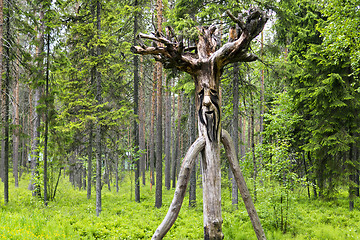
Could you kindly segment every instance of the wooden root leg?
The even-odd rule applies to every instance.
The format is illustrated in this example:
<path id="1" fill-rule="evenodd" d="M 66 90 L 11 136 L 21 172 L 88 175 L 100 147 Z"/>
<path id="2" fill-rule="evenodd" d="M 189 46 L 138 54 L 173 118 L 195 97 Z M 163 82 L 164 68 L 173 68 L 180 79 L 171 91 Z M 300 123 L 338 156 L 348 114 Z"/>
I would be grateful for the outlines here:
<path id="1" fill-rule="evenodd" d="M 259 240 L 265 240 L 266 238 L 264 231 L 261 225 L 260 220 L 257 213 L 249 192 L 245 181 L 238 162 L 234 146 L 232 139 L 230 135 L 227 131 L 223 129 L 221 136 L 221 140 L 224 146 L 227 158 L 228 158 L 230 167 L 232 171 L 236 181 L 247 211 L 253 226 L 256 235 Z"/>
<path id="2" fill-rule="evenodd" d="M 160 225 L 155 232 L 152 238 L 153 240 L 158 239 L 162 239 L 174 223 L 178 215 L 181 208 L 182 204 L 186 191 L 187 184 L 189 180 L 192 168 L 193 168 L 197 156 L 198 156 L 199 152 L 203 150 L 205 146 L 205 141 L 204 137 L 199 137 L 191 146 L 188 150 L 184 158 L 182 168 L 180 169 L 178 181 L 173 200 L 166 215 L 164 219 Z"/>

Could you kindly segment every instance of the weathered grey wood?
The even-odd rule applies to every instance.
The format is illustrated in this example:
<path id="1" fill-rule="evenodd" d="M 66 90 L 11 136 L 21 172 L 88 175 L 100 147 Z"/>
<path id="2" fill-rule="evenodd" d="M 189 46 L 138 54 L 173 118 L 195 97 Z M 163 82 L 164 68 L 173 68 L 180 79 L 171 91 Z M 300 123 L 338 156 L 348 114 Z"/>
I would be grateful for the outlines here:
<path id="1" fill-rule="evenodd" d="M 188 151 L 184 158 L 183 163 L 179 175 L 177 186 L 175 192 L 174 197 L 167 213 L 164 219 L 160 225 L 155 232 L 152 238 L 154 240 L 158 239 L 162 239 L 172 226 L 176 219 L 178 215 L 181 208 L 182 204 L 186 191 L 188 181 L 189 181 L 191 170 L 193 167 L 196 159 L 199 153 L 204 149 L 205 145 L 205 141 L 204 137 L 199 137 L 191 146 Z"/>
<path id="2" fill-rule="evenodd" d="M 264 231 L 261 225 L 261 223 L 253 203 L 244 178 L 239 165 L 236 155 L 234 145 L 232 139 L 230 135 L 227 131 L 223 129 L 222 132 L 221 140 L 224 146 L 227 158 L 228 158 L 230 167 L 233 173 L 237 183 L 247 211 L 253 226 L 256 235 L 259 240 L 265 240 L 266 238 Z"/>
<path id="3" fill-rule="evenodd" d="M 225 65 L 230 63 L 242 61 L 243 62 L 255 61 L 257 56 L 249 52 L 249 47 L 251 40 L 257 36 L 262 30 L 267 20 L 267 15 L 258 9 L 251 9 L 246 16 L 241 16 L 236 18 L 228 12 L 228 14 L 233 21 L 240 25 L 241 33 L 230 42 L 220 47 L 218 33 L 215 26 L 205 27 L 198 28 L 199 34 L 195 52 L 191 52 L 192 47 L 185 48 L 182 38 L 176 38 L 173 32 L 169 28 L 165 37 L 159 30 L 151 35 L 139 34 L 139 46 L 132 46 L 131 51 L 136 54 L 152 55 L 156 61 L 163 63 L 164 68 L 176 68 L 181 71 L 187 72 L 193 77 L 195 85 L 195 101 L 198 114 L 198 122 L 199 136 L 205 139 L 205 146 L 202 152 L 203 200 L 204 220 L 204 239 L 223 239 L 221 209 L 221 179 L 220 156 L 221 120 L 221 108 L 220 79 Z M 163 222 L 161 228 L 161 233 L 165 234 L 167 230 L 162 230 L 170 228 L 177 215 L 170 209 L 166 218 Z M 175 212 L 179 210 L 182 202 L 177 194 L 182 193 L 179 189 L 180 193 L 176 193 L 173 201 Z M 149 39 L 153 41 L 153 45 L 150 47 L 141 42 L 141 38 L 145 39 Z M 187 170 L 181 169 L 182 172 Z M 236 177 L 240 173 L 236 173 Z"/>

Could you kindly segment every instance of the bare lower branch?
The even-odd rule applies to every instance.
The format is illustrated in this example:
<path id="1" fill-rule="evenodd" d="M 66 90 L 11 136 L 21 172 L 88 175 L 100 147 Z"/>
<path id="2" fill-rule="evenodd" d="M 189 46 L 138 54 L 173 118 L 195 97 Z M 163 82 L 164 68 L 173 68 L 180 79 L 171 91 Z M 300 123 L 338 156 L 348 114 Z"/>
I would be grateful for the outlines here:
<path id="1" fill-rule="evenodd" d="M 199 153 L 199 152 L 203 150 L 205 146 L 205 137 L 199 137 L 191 146 L 188 150 L 184 158 L 182 168 L 180 169 L 178 181 L 173 200 L 166 215 L 164 219 L 160 225 L 155 232 L 152 238 L 154 240 L 158 239 L 162 239 L 172 226 L 174 223 L 180 211 L 185 194 L 188 181 L 189 181 L 191 170 L 194 166 L 195 160 Z"/>
<path id="2" fill-rule="evenodd" d="M 176 45 L 176 43 L 172 42 L 167 39 L 163 37 L 158 37 L 146 34 L 140 33 L 139 32 L 139 37 L 142 38 L 148 39 L 162 43 L 166 45 L 170 45 L 171 46 Z"/>
<path id="3" fill-rule="evenodd" d="M 157 55 L 162 54 L 166 55 L 168 54 L 165 49 L 166 48 L 160 47 L 148 47 L 144 48 L 139 46 L 132 46 L 130 50 L 134 53 L 144 55 Z"/>
<path id="4" fill-rule="evenodd" d="M 259 218 L 253 203 L 244 178 L 239 165 L 236 154 L 234 146 L 232 139 L 230 135 L 227 131 L 223 129 L 222 131 L 221 140 L 224 146 L 227 158 L 228 158 L 230 167 L 233 173 L 246 208 L 254 229 L 256 235 L 259 240 L 267 240 Z"/>

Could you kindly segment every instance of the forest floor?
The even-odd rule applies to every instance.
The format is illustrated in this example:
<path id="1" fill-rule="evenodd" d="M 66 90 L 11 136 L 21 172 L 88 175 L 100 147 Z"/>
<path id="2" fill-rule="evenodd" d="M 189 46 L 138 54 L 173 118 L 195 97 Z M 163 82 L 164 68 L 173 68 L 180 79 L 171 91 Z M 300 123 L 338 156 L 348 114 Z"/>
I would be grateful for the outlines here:
<path id="1" fill-rule="evenodd" d="M 104 184 L 102 198 L 102 211 L 99 217 L 96 217 L 95 206 L 95 191 L 93 191 L 90 201 L 86 198 L 86 190 L 79 190 L 72 187 L 67 178 L 61 177 L 59 187 L 54 201 L 50 201 L 46 208 L 41 199 L 32 197 L 31 192 L 27 189 L 29 182 L 29 175 L 23 175 L 18 188 L 14 188 L 14 179 L 10 179 L 10 191 L 9 203 L 5 205 L 1 198 L 0 205 L 0 239 L 117 239 L 150 239 L 153 233 L 165 216 L 172 199 L 174 190 L 163 190 L 163 207 L 159 209 L 154 208 L 155 190 L 154 186 L 151 191 L 149 185 L 141 186 L 141 203 L 134 203 L 133 186 L 133 175 L 125 174 L 118 193 L 113 185 L 110 192 L 108 186 Z M 275 187 L 263 186 L 258 189 L 256 207 L 268 239 L 360 239 L 360 203 L 357 199 L 354 211 L 348 211 L 348 201 L 346 197 L 346 192 L 339 192 L 337 197 L 330 201 L 320 200 L 309 200 L 306 196 L 304 189 L 295 193 L 291 191 L 277 191 Z M 231 204 L 230 191 L 227 181 L 223 180 L 222 206 L 223 230 L 226 239 L 256 239 L 249 219 L 243 203 L 239 201 L 239 209 L 235 210 Z M 186 196 L 178 218 L 174 225 L 164 239 L 203 239 L 201 190 L 198 186 L 197 199 L 197 206 L 193 208 L 188 208 L 188 200 Z M 3 197 L 3 183 L 0 182 L 0 193 Z"/>

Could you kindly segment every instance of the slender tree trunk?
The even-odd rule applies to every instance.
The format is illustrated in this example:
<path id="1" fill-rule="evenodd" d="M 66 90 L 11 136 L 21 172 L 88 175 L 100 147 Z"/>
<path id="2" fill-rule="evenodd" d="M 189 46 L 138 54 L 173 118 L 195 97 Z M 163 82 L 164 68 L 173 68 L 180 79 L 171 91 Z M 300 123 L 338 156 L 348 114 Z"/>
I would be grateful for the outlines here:
<path id="1" fill-rule="evenodd" d="M 3 160 L 4 164 L 4 199 L 5 205 L 9 200 L 9 179 L 8 175 L 9 165 L 9 106 L 10 84 L 10 45 L 9 47 L 10 39 L 10 11 L 11 1 L 8 1 L 8 10 L 6 18 L 6 38 L 8 43 L 5 47 L 5 52 L 7 57 L 6 60 L 6 73 L 5 80 L 2 84 L 2 91 L 4 94 L 3 98 L 5 102 L 4 103 L 4 114 L 3 112 L 4 120 L 3 124 L 4 150 L 4 156 Z"/>
<path id="2" fill-rule="evenodd" d="M 189 116 L 190 120 L 189 123 L 190 136 L 189 141 L 190 139 L 190 145 L 194 143 L 196 138 L 196 128 L 195 121 L 196 123 L 195 116 L 195 104 L 193 96 L 190 96 L 190 101 Z M 191 171 L 190 181 L 189 192 L 189 206 L 191 207 L 195 207 L 196 205 L 196 159 L 193 167 Z"/>
<path id="3" fill-rule="evenodd" d="M 150 153 L 150 188 L 155 184 L 154 175 L 155 158 L 154 154 L 155 150 L 155 142 L 154 144 L 155 139 L 154 135 L 155 121 L 156 98 L 155 96 L 156 91 L 157 73 L 157 67 L 156 63 L 154 66 L 153 75 L 153 82 L 151 100 L 151 105 L 150 134 L 150 141 L 149 145 L 150 145 L 149 149 Z"/>
<path id="4" fill-rule="evenodd" d="M 118 170 L 119 164 L 118 165 L 119 161 L 119 158 L 117 153 L 116 152 L 115 159 L 115 171 L 116 177 L 115 175 L 116 181 L 116 191 L 118 194 L 119 190 L 119 168 Z"/>
<path id="5" fill-rule="evenodd" d="M 163 165 L 162 158 L 162 78 L 161 73 L 162 69 L 160 64 L 158 63 L 157 62 L 158 66 L 158 77 L 157 90 L 158 88 L 157 97 L 157 110 L 156 129 L 157 133 L 156 134 L 156 196 L 155 207 L 160 208 L 162 205 L 162 163 Z"/>
<path id="6" fill-rule="evenodd" d="M 253 97 L 251 92 L 250 97 L 251 104 L 250 115 L 250 120 L 251 124 L 250 133 L 251 148 L 252 154 L 254 172 L 253 173 L 253 184 L 254 190 L 253 188 L 254 194 L 254 203 L 256 202 L 257 198 L 257 182 L 256 184 L 258 171 L 257 168 L 257 164 L 255 154 L 255 125 L 254 120 L 255 116 Z"/>
<path id="7" fill-rule="evenodd" d="M 261 79 L 260 98 L 260 128 L 259 141 L 260 147 L 263 143 L 263 139 L 264 123 L 264 108 L 265 102 L 264 95 L 265 91 L 264 86 L 264 65 L 262 65 L 261 74 Z M 261 55 L 263 59 L 263 32 L 261 32 Z M 260 162 L 262 162 L 262 151 L 260 151 Z"/>
<path id="8" fill-rule="evenodd" d="M 171 170 L 171 120 L 171 102 L 170 81 L 167 80 L 166 83 L 165 100 L 166 98 L 165 104 L 166 108 L 165 115 L 165 142 L 164 140 L 165 146 L 165 185 L 168 191 L 170 189 L 171 181 L 171 174 L 170 176 Z"/>
<path id="9" fill-rule="evenodd" d="M 111 191 L 111 174 L 109 154 L 106 154 L 106 172 L 107 172 L 106 176 L 108 188 L 109 191 Z"/>
<path id="10" fill-rule="evenodd" d="M 40 133 L 40 115 L 37 110 L 38 106 L 41 104 L 40 102 L 42 87 L 38 85 L 40 79 L 43 78 L 42 53 L 43 53 L 44 41 L 44 11 L 45 10 L 41 9 L 40 14 L 40 27 L 38 30 L 38 35 L 37 40 L 39 44 L 36 51 L 36 55 L 38 59 L 38 78 L 39 78 L 35 84 L 34 102 L 33 117 L 33 135 L 31 151 L 32 156 L 31 163 L 32 175 L 32 179 L 30 184 L 29 189 L 33 191 L 33 196 L 37 195 L 40 196 L 40 190 L 38 185 L 37 187 L 36 181 L 39 177 L 37 167 L 38 167 L 39 151 L 38 152 Z"/>
<path id="11" fill-rule="evenodd" d="M 235 151 L 236 155 L 236 159 L 238 159 L 238 151 L 239 153 L 238 146 L 238 130 L 239 108 L 239 68 L 238 63 L 234 63 L 233 66 L 233 76 L 234 74 L 233 81 L 233 109 L 232 130 L 232 136 L 234 143 Z M 238 203 L 238 189 L 236 181 L 230 168 L 229 169 L 229 176 L 231 180 L 232 186 L 232 202 L 233 206 L 237 209 Z"/>
<path id="12" fill-rule="evenodd" d="M 246 117 L 242 117 L 240 118 L 241 126 L 241 132 L 240 134 L 241 138 L 240 136 L 241 142 L 240 153 L 241 157 L 240 160 L 243 161 L 246 154 L 246 144 L 245 146 L 246 138 Z"/>
<path id="13" fill-rule="evenodd" d="M 3 49 L 3 25 L 4 27 L 3 20 L 3 0 L 0 0 L 0 86 L 2 86 L 2 81 L 3 81 L 2 77 L 3 69 L 3 54 L 4 56 Z M 3 182 L 4 180 L 4 159 L 3 154 L 1 154 L 0 167 L 0 176 L 2 180 Z M 3 100 L 2 93 L 0 93 L 1 100 Z M 4 149 L 3 147 L 3 143 L 2 145 L 2 149 Z M 2 141 L 1 141 L 2 143 L 4 142 Z M 1 153 L 3 152 L 2 150 Z"/>
<path id="14" fill-rule="evenodd" d="M 172 146 L 172 150 L 171 165 L 172 166 L 171 171 L 171 179 L 172 183 L 171 187 L 174 188 L 175 186 L 175 181 L 173 176 L 176 174 L 173 174 L 174 168 L 174 164 L 176 161 L 177 142 L 177 141 L 176 119 L 175 115 L 176 113 L 175 95 L 176 95 L 175 93 L 172 99 L 172 116 L 173 114 L 172 121 L 172 130 L 173 128 L 172 135 L 172 142 L 173 142 Z"/>
<path id="15" fill-rule="evenodd" d="M 92 176 L 92 158 L 93 148 L 92 150 L 93 144 L 93 123 L 91 119 L 88 124 L 88 142 L 87 157 L 88 155 L 87 164 L 87 199 L 89 199 L 91 198 Z"/>
<path id="16" fill-rule="evenodd" d="M 14 123 L 13 146 L 13 174 L 15 182 L 15 187 L 19 187 L 19 165 L 20 167 L 19 160 L 19 156 L 20 134 L 20 127 L 19 106 L 19 78 L 20 74 L 19 72 L 20 70 L 19 65 L 20 63 L 18 58 L 17 57 L 16 66 L 15 80 L 14 89 L 14 117 L 15 115 Z M 19 36 L 18 38 L 18 45 L 19 43 Z M 19 51 L 17 51 L 18 56 L 19 55 Z"/>
<path id="17" fill-rule="evenodd" d="M 305 174 L 306 178 L 307 186 L 308 198 L 311 199 L 310 190 L 308 175 L 307 165 L 306 164 L 305 154 L 303 151 L 303 161 Z"/>
<path id="18" fill-rule="evenodd" d="M 318 197 L 317 192 L 316 186 L 316 182 L 315 178 L 312 179 L 313 187 L 313 194 L 315 199 Z M 309 151 L 307 155 L 310 165 L 311 167 L 313 164 L 311 157 L 311 153 Z"/>
<path id="19" fill-rule="evenodd" d="M 146 183 L 146 175 L 145 177 L 146 169 L 146 155 L 145 150 L 146 152 L 145 132 L 145 109 L 144 92 L 143 81 L 144 77 L 142 63 L 142 56 L 140 59 L 141 64 L 140 65 L 140 70 L 141 76 L 139 84 L 139 102 L 140 100 L 139 109 L 139 146 L 141 151 L 140 160 L 140 168 L 142 176 L 142 182 L 144 186 Z"/>
<path id="20" fill-rule="evenodd" d="M 138 115 L 139 103 L 139 62 L 138 55 L 134 55 L 133 61 L 134 65 L 134 113 L 136 117 Z M 135 162 L 135 200 L 136 202 L 140 202 L 140 158 L 138 158 Z M 137 119 L 134 119 L 134 141 L 135 153 L 139 153 L 139 128 L 138 124 Z M 134 18 L 134 30 L 133 32 L 134 44 L 136 44 L 136 39 L 138 31 L 138 15 L 136 11 Z M 134 4 L 134 8 L 138 6 L 138 2 L 139 1 L 135 0 Z"/>
<path id="21" fill-rule="evenodd" d="M 44 144 L 44 155 L 43 153 L 44 169 L 43 175 L 44 181 L 44 202 L 45 206 L 47 206 L 48 196 L 47 189 L 48 191 L 47 182 L 48 184 L 48 179 L 47 175 L 48 173 L 47 168 L 48 168 L 47 163 L 47 159 L 48 137 L 48 126 L 49 118 L 48 114 L 49 110 L 48 98 L 49 90 L 49 67 L 50 47 L 50 33 L 48 33 L 47 36 L 47 56 L 46 77 L 46 81 L 45 92 L 46 102 L 45 123 Z"/>
<path id="22" fill-rule="evenodd" d="M 90 119 L 88 123 L 88 138 L 87 155 L 88 159 L 87 160 L 87 183 L 88 181 L 87 188 L 87 199 L 91 199 L 91 194 L 93 182 L 93 169 L 92 165 L 93 161 L 93 145 L 96 149 L 96 144 L 94 141 L 94 133 L 96 134 L 96 127 L 94 130 L 94 121 Z M 93 66 L 90 71 L 90 78 L 91 90 L 89 91 L 91 98 L 95 92 L 92 90 L 96 88 L 96 66 Z M 96 8 L 95 4 L 92 4 L 90 8 L 91 14 L 95 19 L 95 8 Z M 90 52 L 91 56 L 95 58 L 96 56 L 95 51 L 95 47 L 91 47 Z M 77 5 L 76 7 L 77 11 L 79 9 L 79 5 Z M 97 173 L 96 172 L 95 179 L 97 175 Z M 97 28 L 96 24 L 94 27 Z M 96 139 L 96 135 L 95 136 L 95 141 Z"/>
<path id="23" fill-rule="evenodd" d="M 162 205 L 162 148 L 162 67 L 161 63 L 157 62 L 157 111 L 156 128 L 157 132 L 156 137 L 156 190 L 156 196 L 155 207 L 160 208 Z M 162 32 L 162 20 L 163 18 L 162 13 L 163 9 L 162 0 L 157 0 L 157 27 L 158 32 Z"/>
<path id="24" fill-rule="evenodd" d="M 20 166 L 19 177 L 20 179 L 22 175 L 25 170 L 27 159 L 26 146 L 25 139 L 24 137 L 21 141 L 21 162 L 19 166 Z M 23 122 L 23 126 L 25 126 L 24 124 L 24 120 L 21 122 Z"/>
<path id="25" fill-rule="evenodd" d="M 349 209 L 351 212 L 354 208 L 354 200 L 356 197 L 356 192 L 355 183 L 356 185 L 355 174 L 356 170 L 354 167 L 354 163 L 355 163 L 354 159 L 356 159 L 356 153 L 355 149 L 354 144 L 350 147 L 349 153 L 348 154 L 344 154 L 345 156 L 347 155 L 349 157 L 345 157 L 344 161 L 345 163 L 347 159 L 350 163 L 348 164 L 349 172 Z"/>
<path id="26" fill-rule="evenodd" d="M 86 181 L 87 177 L 86 179 L 87 171 L 86 173 L 85 161 L 82 165 L 82 170 L 83 180 L 82 187 L 83 185 L 82 189 L 85 190 L 87 190 L 86 182 L 87 180 Z"/>
<path id="27" fill-rule="evenodd" d="M 99 216 L 102 210 L 101 198 L 102 180 L 101 174 L 102 166 L 102 149 L 101 138 L 102 132 L 100 120 L 101 121 L 100 117 L 99 116 L 97 120 L 96 131 L 96 215 Z M 98 105 L 102 104 L 102 98 L 101 94 L 102 94 L 101 74 L 98 68 L 100 66 L 97 66 L 96 73 L 96 97 L 97 103 Z M 101 5 L 100 1 L 96 1 L 97 7 L 97 11 L 96 13 L 97 19 L 96 23 L 97 27 L 97 31 L 99 40 L 100 40 L 101 28 Z M 100 47 L 98 45 L 97 50 L 97 56 L 98 58 L 101 54 Z M 100 109 L 97 110 L 100 111 Z"/>
<path id="28" fill-rule="evenodd" d="M 177 124 L 177 128 L 175 140 L 175 158 L 173 159 L 172 178 L 172 188 L 174 188 L 176 187 L 177 169 L 180 153 L 180 133 L 182 109 L 182 98 L 181 100 L 182 94 L 179 94 L 178 97 L 178 101 L 177 103 L 178 107 Z"/>
<path id="29" fill-rule="evenodd" d="M 34 135 L 33 130 L 33 123 L 32 119 L 34 115 L 33 102 L 33 90 L 30 86 L 28 87 L 29 91 L 29 115 L 27 119 L 29 121 L 27 122 L 29 135 L 30 136 L 32 137 L 29 140 L 29 147 L 26 149 L 28 150 L 27 153 L 26 160 L 28 168 L 28 170 L 31 169 L 31 162 L 32 158 L 30 158 L 30 153 L 32 153 L 33 135 Z M 30 185 L 32 186 L 31 183 Z"/>
<path id="30" fill-rule="evenodd" d="M 355 171 L 354 176 L 355 180 L 354 178 L 355 187 L 354 185 L 355 189 L 355 196 L 359 197 L 359 170 L 358 168 L 353 171 Z M 357 164 L 359 163 L 359 151 L 358 147 L 354 146 L 354 163 Z"/>
<path id="31" fill-rule="evenodd" d="M 356 189 L 356 193 L 355 193 L 358 198 L 360 194 L 358 193 L 360 193 L 359 190 L 360 181 L 359 177 L 359 173 L 360 173 L 358 169 L 356 172 L 355 179 Z"/>

